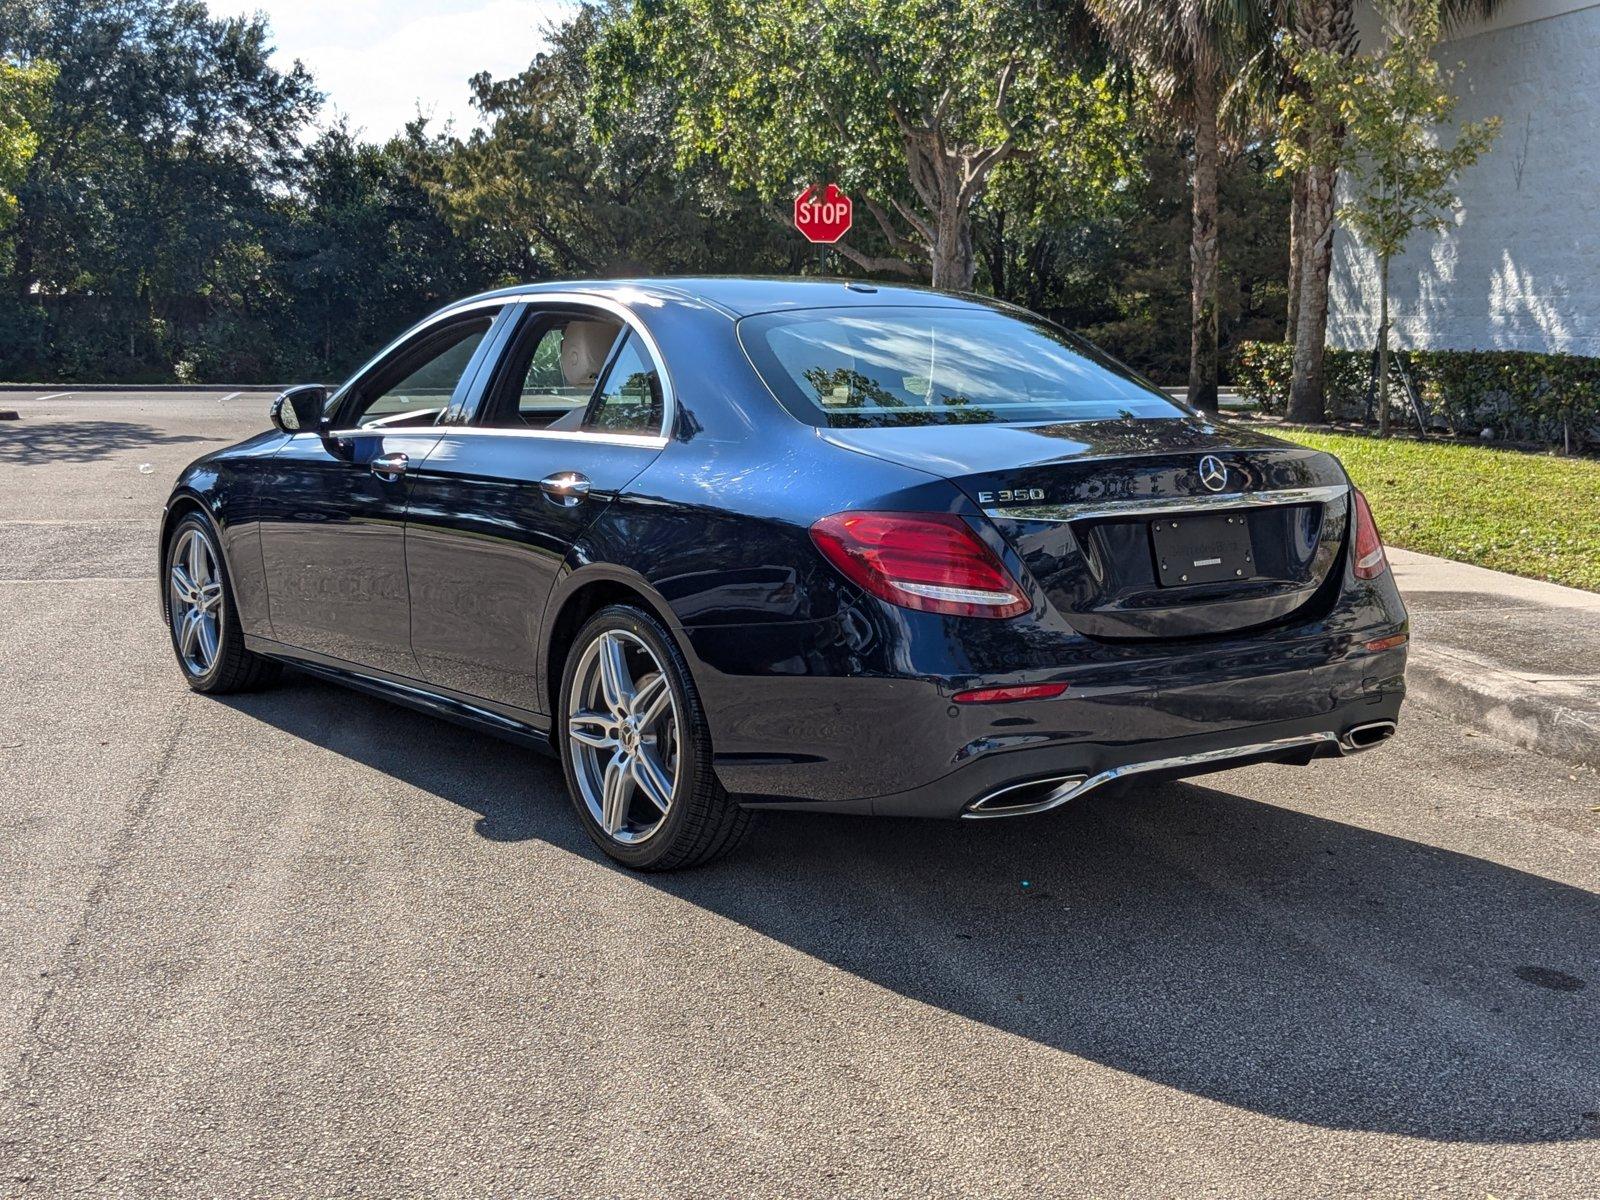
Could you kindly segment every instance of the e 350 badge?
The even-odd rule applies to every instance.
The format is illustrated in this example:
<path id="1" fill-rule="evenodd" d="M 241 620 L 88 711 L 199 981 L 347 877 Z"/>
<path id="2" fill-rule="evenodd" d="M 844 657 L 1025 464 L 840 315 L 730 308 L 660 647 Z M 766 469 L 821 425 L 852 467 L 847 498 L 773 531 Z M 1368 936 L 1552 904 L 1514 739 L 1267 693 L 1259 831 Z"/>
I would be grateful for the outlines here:
<path id="1" fill-rule="evenodd" d="M 1045 500 L 1045 491 L 1039 488 L 1016 488 L 993 491 L 979 491 L 978 500 L 980 504 L 1017 502 L 1040 501 Z"/>

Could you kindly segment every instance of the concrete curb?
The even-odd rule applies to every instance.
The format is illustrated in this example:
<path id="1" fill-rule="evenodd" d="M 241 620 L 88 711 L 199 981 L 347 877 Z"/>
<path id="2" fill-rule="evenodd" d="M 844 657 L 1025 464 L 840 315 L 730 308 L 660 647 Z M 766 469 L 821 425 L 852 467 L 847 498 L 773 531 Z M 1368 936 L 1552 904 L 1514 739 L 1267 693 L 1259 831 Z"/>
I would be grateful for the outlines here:
<path id="1" fill-rule="evenodd" d="M 1567 762 L 1578 763 L 1600 770 L 1600 712 L 1582 705 L 1582 697 L 1560 680 L 1534 680 L 1413 641 L 1407 667 L 1408 696 L 1423 707 L 1516 745 Z"/>
<path id="2" fill-rule="evenodd" d="M 1411 615 L 1411 639 L 1407 673 L 1410 696 L 1421 706 L 1520 747 L 1600 771 L 1600 594 L 1390 547 L 1389 560 Z"/>
<path id="3" fill-rule="evenodd" d="M 122 393 L 252 393 L 275 394 L 283 390 L 283 385 L 247 384 L 184 384 L 170 383 L 124 384 L 22 383 L 0 382 L 0 393 Z"/>

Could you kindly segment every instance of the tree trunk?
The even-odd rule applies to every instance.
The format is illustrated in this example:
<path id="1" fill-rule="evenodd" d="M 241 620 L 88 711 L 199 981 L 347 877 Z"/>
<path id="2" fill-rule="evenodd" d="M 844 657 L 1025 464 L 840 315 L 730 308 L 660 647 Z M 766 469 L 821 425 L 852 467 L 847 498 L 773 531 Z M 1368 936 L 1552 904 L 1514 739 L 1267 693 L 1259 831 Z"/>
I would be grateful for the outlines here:
<path id="1" fill-rule="evenodd" d="M 1306 197 L 1301 244 L 1301 271 L 1291 387 L 1286 416 L 1290 421 L 1311 424 L 1324 421 L 1324 365 L 1331 251 L 1334 229 L 1335 167 L 1315 166 L 1306 172 Z"/>
<path id="2" fill-rule="evenodd" d="M 999 299 L 1010 299 L 1008 288 L 1007 269 L 1008 255 L 1006 243 L 1006 211 L 1002 208 L 995 211 L 992 238 L 986 254 L 988 265 L 990 292 Z"/>
<path id="3" fill-rule="evenodd" d="M 12 278 L 16 303 L 20 307 L 26 306 L 32 298 L 34 255 L 32 235 L 32 225 L 25 203 L 18 213 L 12 229 L 13 243 Z"/>
<path id="4" fill-rule="evenodd" d="M 1192 186 L 1191 275 L 1191 351 L 1187 398 L 1190 405 L 1211 412 L 1217 411 L 1218 352 L 1217 289 L 1218 265 L 1217 202 L 1218 190 L 1218 91 L 1216 78 L 1197 80 L 1194 163 Z"/>
<path id="5" fill-rule="evenodd" d="M 1389 259 L 1385 256 L 1380 256 L 1380 319 L 1378 353 L 1379 388 L 1378 393 L 1379 437 L 1384 438 L 1389 437 L 1391 424 L 1389 397 Z"/>
<path id="6" fill-rule="evenodd" d="M 930 247 L 932 267 L 931 283 L 934 288 L 953 291 L 969 291 L 972 287 L 975 273 L 970 212 L 963 209 L 947 192 L 938 210 L 934 244 Z"/>
<path id="7" fill-rule="evenodd" d="M 1299 284 L 1294 332 L 1294 366 L 1286 417 L 1295 422 L 1318 423 L 1324 420 L 1325 404 L 1323 372 L 1337 172 L 1333 166 L 1314 166 L 1305 172 L 1305 201 L 1299 213 L 1301 227 Z M 1351 57 L 1357 48 L 1353 0 L 1300 0 L 1289 8 L 1291 31 L 1313 49 Z"/>
<path id="8" fill-rule="evenodd" d="M 1289 235 L 1289 264 L 1286 324 L 1284 340 L 1292 345 L 1296 339 L 1302 267 L 1302 245 L 1304 238 L 1305 216 L 1306 180 L 1303 172 L 1296 172 L 1292 178 Z"/>

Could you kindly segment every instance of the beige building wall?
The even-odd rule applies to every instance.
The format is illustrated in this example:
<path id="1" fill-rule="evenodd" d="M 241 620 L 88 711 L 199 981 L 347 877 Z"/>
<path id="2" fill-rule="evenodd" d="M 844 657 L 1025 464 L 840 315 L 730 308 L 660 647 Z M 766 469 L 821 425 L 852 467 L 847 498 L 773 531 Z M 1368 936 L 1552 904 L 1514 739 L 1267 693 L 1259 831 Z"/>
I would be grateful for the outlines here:
<path id="1" fill-rule="evenodd" d="M 1595 0 L 1511 0 L 1494 18 L 1458 30 L 1440 49 L 1441 62 L 1461 67 L 1456 78 L 1460 122 L 1499 114 L 1504 125 L 1495 146 L 1459 182 L 1460 203 L 1444 233 L 1419 233 L 1391 269 L 1392 319 L 1396 345 L 1403 348 L 1521 349 L 1600 356 L 1600 3 Z M 1377 271 L 1374 257 L 1341 230 L 1335 238 L 1328 341 L 1352 349 L 1374 346 L 1378 321 Z M 1369 15 L 1362 28 L 1368 38 L 1375 25 Z"/>

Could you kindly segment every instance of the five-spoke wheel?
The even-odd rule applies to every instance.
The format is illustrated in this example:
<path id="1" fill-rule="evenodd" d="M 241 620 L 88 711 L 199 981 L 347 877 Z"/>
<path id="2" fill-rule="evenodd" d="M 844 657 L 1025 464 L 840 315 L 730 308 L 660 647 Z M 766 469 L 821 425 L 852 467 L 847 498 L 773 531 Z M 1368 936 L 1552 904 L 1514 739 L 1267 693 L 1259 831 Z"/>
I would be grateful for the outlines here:
<path id="1" fill-rule="evenodd" d="M 669 681 L 652 651 L 639 637 L 624 630 L 608 630 L 587 644 L 580 657 L 567 720 L 577 782 L 591 814 L 608 836 L 624 844 L 642 842 L 658 830 L 671 810 L 678 777 L 679 718 Z"/>
<path id="2" fill-rule="evenodd" d="M 169 617 L 178 654 L 189 671 L 196 675 L 205 675 L 213 668 L 220 645 L 220 619 L 224 593 L 216 556 L 204 532 L 195 526 L 184 530 L 175 541 L 169 569 Z"/>
<path id="3" fill-rule="evenodd" d="M 218 694 L 252 689 L 270 682 L 280 672 L 277 664 L 246 649 L 237 614 L 233 610 L 227 569 L 210 523 L 196 511 L 175 520 L 165 545 L 163 599 L 174 649 L 188 684 L 199 691 Z"/>
<path id="4" fill-rule="evenodd" d="M 630 605 L 612 605 L 594 614 L 578 632 L 568 652 L 560 694 L 560 745 L 574 804 L 588 832 L 607 854 L 636 869 L 671 869 L 710 861 L 738 843 L 751 819 L 721 787 L 711 766 L 710 732 L 682 651 L 653 615 Z"/>

